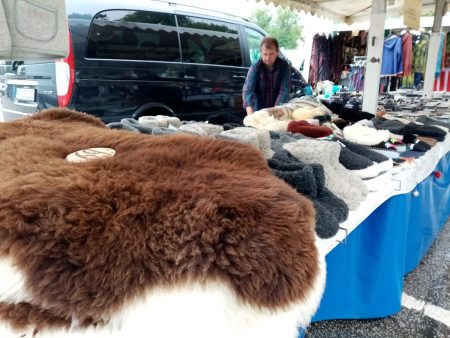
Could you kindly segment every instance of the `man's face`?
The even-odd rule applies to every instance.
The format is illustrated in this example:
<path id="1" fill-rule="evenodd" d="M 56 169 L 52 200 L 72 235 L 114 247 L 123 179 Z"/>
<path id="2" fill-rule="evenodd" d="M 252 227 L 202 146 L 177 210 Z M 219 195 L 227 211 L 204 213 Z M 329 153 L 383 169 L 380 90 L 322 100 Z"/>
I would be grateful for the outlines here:
<path id="1" fill-rule="evenodd" d="M 261 48 L 261 57 L 262 61 L 268 68 L 272 68 L 273 65 L 277 57 L 278 57 L 279 51 L 277 51 L 275 47 L 274 47 L 270 49 L 263 45 Z"/>

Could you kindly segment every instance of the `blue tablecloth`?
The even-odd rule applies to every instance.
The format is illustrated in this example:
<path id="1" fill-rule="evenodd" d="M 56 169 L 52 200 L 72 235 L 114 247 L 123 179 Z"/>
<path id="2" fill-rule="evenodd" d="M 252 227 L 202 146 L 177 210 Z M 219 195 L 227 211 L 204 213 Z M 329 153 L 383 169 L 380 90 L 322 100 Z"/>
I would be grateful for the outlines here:
<path id="1" fill-rule="evenodd" d="M 386 317 L 400 311 L 403 277 L 417 266 L 428 250 L 442 228 L 450 214 L 450 153 L 440 160 L 435 170 L 442 173 L 442 177 L 438 178 L 432 173 L 411 192 L 391 197 L 377 209 L 348 236 L 346 243 L 338 246 L 327 255 L 327 282 L 325 292 L 319 309 L 313 321 L 336 319 L 356 319 Z"/>

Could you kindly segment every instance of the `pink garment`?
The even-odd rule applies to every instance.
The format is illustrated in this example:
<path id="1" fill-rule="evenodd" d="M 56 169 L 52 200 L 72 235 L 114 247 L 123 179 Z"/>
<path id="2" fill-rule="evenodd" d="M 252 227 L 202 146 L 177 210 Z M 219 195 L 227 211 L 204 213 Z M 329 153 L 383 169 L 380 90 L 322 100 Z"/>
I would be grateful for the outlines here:
<path id="1" fill-rule="evenodd" d="M 403 72 L 403 76 L 408 76 L 412 74 L 412 37 L 410 33 L 404 33 L 402 36 L 402 56 Z"/>

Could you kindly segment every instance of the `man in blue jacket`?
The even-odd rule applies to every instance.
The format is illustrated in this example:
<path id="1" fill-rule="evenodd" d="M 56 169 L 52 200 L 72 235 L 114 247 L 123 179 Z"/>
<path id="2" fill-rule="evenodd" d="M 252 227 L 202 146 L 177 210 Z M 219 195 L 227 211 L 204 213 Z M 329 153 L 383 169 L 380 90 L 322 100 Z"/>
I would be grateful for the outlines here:
<path id="1" fill-rule="evenodd" d="M 264 37 L 260 45 L 261 58 L 254 64 L 249 69 L 243 89 L 243 104 L 248 115 L 260 109 L 271 107 L 285 103 L 289 100 L 289 93 L 291 78 L 291 68 L 288 62 L 279 57 L 279 45 L 277 39 L 270 37 Z"/>

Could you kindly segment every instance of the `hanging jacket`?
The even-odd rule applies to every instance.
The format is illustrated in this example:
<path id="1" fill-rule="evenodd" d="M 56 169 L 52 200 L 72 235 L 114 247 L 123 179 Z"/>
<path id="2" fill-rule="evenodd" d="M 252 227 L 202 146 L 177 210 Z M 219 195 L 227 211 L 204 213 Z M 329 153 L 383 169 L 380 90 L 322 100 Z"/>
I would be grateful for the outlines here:
<path id="1" fill-rule="evenodd" d="M 381 76 L 397 76 L 403 72 L 402 57 L 402 39 L 399 37 L 394 35 L 386 39 L 384 43 L 382 60 L 381 71 Z"/>

